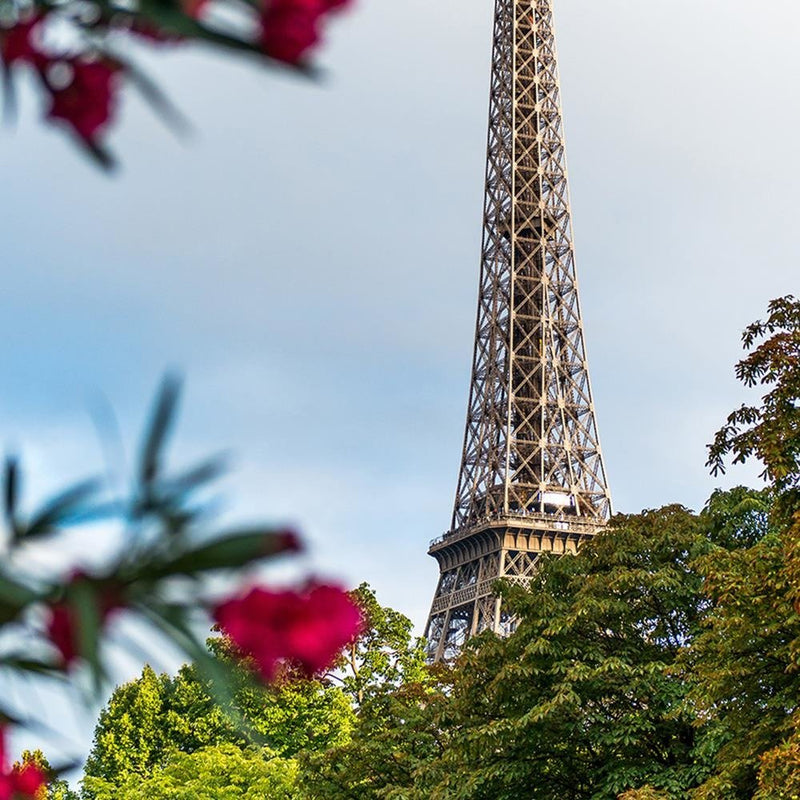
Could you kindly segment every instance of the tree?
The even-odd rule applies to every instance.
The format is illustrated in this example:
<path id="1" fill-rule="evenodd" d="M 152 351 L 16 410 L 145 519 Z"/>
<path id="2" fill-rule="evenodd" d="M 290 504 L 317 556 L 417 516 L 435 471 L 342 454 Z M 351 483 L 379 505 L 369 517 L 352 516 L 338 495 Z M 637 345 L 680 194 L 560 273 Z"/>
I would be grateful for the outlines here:
<path id="1" fill-rule="evenodd" d="M 797 724 L 793 733 L 787 740 L 761 756 L 758 778 L 758 788 L 752 800 L 794 800 L 800 796 L 800 735 Z"/>
<path id="2" fill-rule="evenodd" d="M 422 789 L 421 768 L 443 756 L 446 740 L 439 718 L 440 712 L 445 704 L 449 673 L 446 669 L 438 669 L 423 678 L 416 676 L 414 682 L 406 681 L 398 686 L 386 686 L 369 694 L 359 709 L 356 724 L 349 741 L 325 750 L 307 750 L 300 755 L 302 789 L 309 800 L 340 800 L 346 798 L 369 800 L 380 798 L 406 798 L 414 787 Z"/>
<path id="3" fill-rule="evenodd" d="M 116 689 L 107 705 L 103 710 L 95 730 L 94 745 L 86 764 L 86 775 L 105 779 L 109 781 L 124 781 L 131 775 L 145 776 L 162 760 L 167 744 L 165 727 L 162 723 L 164 714 L 168 680 L 165 676 L 159 676 L 147 665 L 140 678 Z"/>
<path id="4" fill-rule="evenodd" d="M 229 743 L 202 748 L 192 753 L 175 753 L 169 762 L 145 776 L 131 776 L 118 785 L 95 778 L 90 781 L 92 796 L 100 800 L 293 800 L 300 797 L 296 790 L 297 765 L 293 760 L 279 757 L 265 748 L 242 749 Z"/>
<path id="5" fill-rule="evenodd" d="M 751 324 L 741 337 L 748 355 L 736 365 L 736 377 L 748 387 L 762 386 L 768 389 L 757 405 L 745 405 L 731 413 L 709 448 L 709 464 L 715 472 L 724 471 L 727 457 L 739 464 L 756 457 L 764 466 L 763 477 L 773 485 L 775 501 L 771 513 L 771 533 L 745 550 L 706 558 L 700 565 L 714 607 L 690 655 L 695 685 L 691 697 L 709 727 L 717 729 L 721 744 L 715 758 L 715 771 L 697 793 L 697 798 L 790 798 L 798 794 L 797 744 L 800 739 L 800 550 L 800 302 L 789 296 L 770 302 L 768 319 Z"/>
<path id="6" fill-rule="evenodd" d="M 166 769 L 180 753 L 189 754 L 212 748 L 231 746 L 243 752 L 256 739 L 278 757 L 291 757 L 304 748 L 324 749 L 345 740 L 352 726 L 353 713 L 346 697 L 338 690 L 316 681 L 286 680 L 270 687 L 255 686 L 246 670 L 240 667 L 240 682 L 229 705 L 222 705 L 192 666 L 184 666 L 175 677 L 157 674 L 147 666 L 141 677 L 118 688 L 100 715 L 95 732 L 94 745 L 85 766 L 84 795 L 99 798 L 97 787 L 120 787 L 139 781 L 159 769 Z"/>
<path id="7" fill-rule="evenodd" d="M 433 797 L 559 800 L 612 797 L 647 784 L 672 796 L 682 796 L 696 781 L 694 719 L 681 708 L 686 688 L 671 672 L 679 651 L 696 635 L 702 610 L 701 579 L 690 563 L 704 543 L 701 519 L 678 505 L 636 515 L 619 515 L 573 557 L 544 556 L 529 589 L 513 587 L 503 591 L 520 620 L 517 632 L 506 640 L 486 636 L 478 649 L 467 652 L 457 672 L 453 695 L 452 742 L 444 756 L 443 778 Z"/>
<path id="8" fill-rule="evenodd" d="M 362 611 L 364 625 L 360 635 L 342 654 L 328 678 L 341 688 L 356 709 L 356 722 L 348 740 L 326 750 L 308 748 L 300 756 L 302 788 L 308 797 L 317 799 L 392 797 L 396 791 L 399 797 L 412 786 L 419 767 L 442 754 L 443 744 L 436 711 L 444 697 L 442 690 L 448 678 L 448 670 L 430 670 L 425 661 L 424 640 L 412 635 L 412 623 L 405 615 L 379 604 L 373 590 L 365 583 L 350 594 Z"/>
<path id="9" fill-rule="evenodd" d="M 413 624 L 408 617 L 390 608 L 381 606 L 369 584 L 363 583 L 349 594 L 362 612 L 363 625 L 361 633 L 349 646 L 344 649 L 327 677 L 340 684 L 342 688 L 358 708 L 371 696 L 392 687 L 398 687 L 404 683 L 414 683 L 426 677 L 424 642 L 422 638 L 412 636 Z"/>
<path id="10" fill-rule="evenodd" d="M 709 449 L 708 465 L 714 474 L 725 472 L 725 459 L 731 456 L 734 464 L 743 463 L 754 456 L 765 466 L 762 476 L 773 484 L 781 499 L 782 511 L 790 512 L 800 507 L 800 302 L 790 295 L 770 302 L 768 319 L 749 325 L 742 335 L 743 347 L 751 352 L 735 366 L 736 377 L 748 387 L 765 386 L 770 389 L 761 399 L 760 405 L 744 405 L 730 414 L 725 424 L 717 433 Z"/>
<path id="11" fill-rule="evenodd" d="M 161 776 L 158 780 L 176 779 L 175 762 L 186 754 L 215 751 L 219 759 L 229 746 L 250 754 L 255 741 L 273 758 L 297 759 L 304 789 L 310 797 L 328 797 L 330 792 L 362 783 L 370 769 L 383 781 L 406 784 L 420 763 L 441 752 L 433 707 L 443 695 L 437 691 L 437 681 L 425 666 L 421 640 L 412 636 L 412 624 L 406 616 L 380 605 L 372 589 L 365 584 L 350 594 L 363 613 L 364 622 L 358 641 L 345 647 L 335 664 L 340 668 L 316 681 L 292 679 L 291 671 L 267 689 L 252 682 L 249 661 L 242 662 L 234 646 L 222 636 L 209 641 L 214 658 L 223 663 L 233 659 L 240 681 L 227 704 L 214 696 L 192 665 L 183 666 L 176 677 L 158 676 L 148 667 L 138 680 L 118 688 L 98 719 L 94 747 L 85 767 L 84 796 L 99 800 L 116 790 L 123 792 L 148 776 Z"/>
<path id="12" fill-rule="evenodd" d="M 793 643 L 800 634 L 800 619 L 791 604 L 791 587 L 787 580 L 785 553 L 781 532 L 773 530 L 759 542 L 748 548 L 729 551 L 717 549 L 696 562 L 704 581 L 704 588 L 712 603 L 701 632 L 683 656 L 684 675 L 692 682 L 688 700 L 709 733 L 717 742 L 713 772 L 696 795 L 698 799 L 726 798 L 752 798 L 756 790 L 758 769 L 764 752 L 780 745 L 793 729 L 793 716 L 798 706 L 798 677 L 793 661 Z"/>
<path id="13" fill-rule="evenodd" d="M 682 659 L 702 632 L 711 607 L 704 593 L 703 559 L 736 552 L 765 535 L 765 517 L 770 507 L 770 493 L 738 489 L 715 495 L 699 516 L 679 506 L 614 517 L 604 531 L 585 543 L 574 557 L 543 556 L 529 588 L 505 586 L 502 593 L 519 618 L 518 630 L 506 640 L 487 634 L 468 647 L 455 671 L 453 689 L 440 720 L 449 738 L 443 757 L 423 766 L 417 780 L 436 784 L 417 796 L 463 800 L 529 798 L 536 800 L 612 800 L 628 792 L 630 798 L 685 798 L 713 771 L 717 730 L 705 726 L 689 699 L 693 678 Z"/>

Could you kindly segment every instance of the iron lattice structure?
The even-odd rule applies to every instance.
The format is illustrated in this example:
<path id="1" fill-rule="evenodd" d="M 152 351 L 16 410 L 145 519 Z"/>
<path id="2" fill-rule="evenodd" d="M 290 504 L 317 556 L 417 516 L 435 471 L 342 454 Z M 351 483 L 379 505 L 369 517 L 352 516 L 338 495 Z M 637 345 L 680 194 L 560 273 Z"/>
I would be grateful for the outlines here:
<path id="1" fill-rule="evenodd" d="M 495 9 L 480 284 L 471 384 L 461 466 L 450 532 L 431 543 L 429 553 L 437 559 L 441 572 L 426 630 L 430 657 L 435 660 L 452 658 L 469 636 L 486 629 L 506 634 L 513 625 L 491 588 L 499 577 L 522 582 L 531 578 L 539 552 L 574 552 L 583 539 L 596 533 L 610 515 L 610 500 L 599 443 L 588 373 L 575 271 L 561 104 L 551 0 L 496 0 Z"/>

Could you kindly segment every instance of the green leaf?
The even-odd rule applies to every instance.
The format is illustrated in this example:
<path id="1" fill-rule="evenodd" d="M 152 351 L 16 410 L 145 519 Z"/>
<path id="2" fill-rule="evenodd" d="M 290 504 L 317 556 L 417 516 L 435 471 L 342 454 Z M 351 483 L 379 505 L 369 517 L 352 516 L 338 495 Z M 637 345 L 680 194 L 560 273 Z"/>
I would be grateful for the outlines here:
<path id="1" fill-rule="evenodd" d="M 224 569 L 236 569 L 260 560 L 267 559 L 291 549 L 289 540 L 285 533 L 263 528 L 254 528 L 229 533 L 220 539 L 186 551 L 147 570 L 148 577 L 162 578 L 172 575 L 191 575 L 203 572 Z"/>
<path id="2" fill-rule="evenodd" d="M 179 497 L 191 491 L 196 490 L 220 477 L 227 469 L 227 460 L 225 456 L 217 455 L 176 477 L 163 480 L 160 486 L 163 493 L 170 497 Z"/>
<path id="3" fill-rule="evenodd" d="M 191 126 L 186 118 L 152 79 L 134 64 L 118 55 L 112 57 L 123 65 L 126 77 L 139 91 L 143 97 L 154 109 L 174 133 L 181 135 L 186 135 L 191 132 Z"/>
<path id="4" fill-rule="evenodd" d="M 16 541 L 18 536 L 17 510 L 19 495 L 19 467 L 18 460 L 12 456 L 7 456 L 5 462 L 3 479 L 4 483 L 3 500 L 4 498 L 4 514 L 11 530 L 12 537 L 12 541 Z"/>
<path id="5" fill-rule="evenodd" d="M 71 523 L 79 519 L 83 520 L 89 517 L 95 520 L 101 509 L 97 507 L 91 508 L 88 503 L 103 485 L 99 479 L 90 479 L 81 482 L 61 492 L 46 502 L 42 508 L 20 532 L 20 537 L 27 540 L 42 537 L 56 532 L 58 526 Z M 108 516 L 112 510 L 109 506 L 102 509 L 102 516 Z"/>
<path id="6" fill-rule="evenodd" d="M 99 690 L 103 676 L 102 666 L 100 660 L 100 637 L 102 625 L 102 618 L 95 589 L 89 581 L 83 580 L 76 580 L 69 585 L 66 601 L 72 610 L 77 628 L 78 652 L 85 659 L 91 670 L 95 689 Z"/>
<path id="7" fill-rule="evenodd" d="M 0 624 L 7 623 L 18 617 L 22 610 L 28 606 L 40 600 L 40 595 L 29 587 L 13 579 L 7 575 L 0 573 Z"/>
<path id="8" fill-rule="evenodd" d="M 181 380 L 175 373 L 168 373 L 163 379 L 157 395 L 150 421 L 144 440 L 144 445 L 140 456 L 139 479 L 141 486 L 147 490 L 160 474 L 162 452 L 169 434 L 174 423 L 181 389 Z"/>

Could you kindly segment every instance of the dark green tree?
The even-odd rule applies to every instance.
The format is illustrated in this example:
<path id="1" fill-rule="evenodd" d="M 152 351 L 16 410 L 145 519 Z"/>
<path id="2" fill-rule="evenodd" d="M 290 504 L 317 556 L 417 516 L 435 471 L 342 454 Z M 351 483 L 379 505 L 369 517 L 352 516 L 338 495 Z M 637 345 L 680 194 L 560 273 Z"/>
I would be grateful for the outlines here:
<path id="1" fill-rule="evenodd" d="M 690 697 L 708 727 L 716 730 L 721 744 L 715 758 L 715 770 L 696 795 L 701 800 L 756 797 L 760 800 L 788 800 L 799 795 L 800 703 L 800 472 L 800 302 L 789 296 L 770 302 L 768 319 L 751 324 L 742 336 L 747 355 L 736 366 L 736 376 L 748 387 L 762 386 L 766 391 L 757 403 L 743 406 L 731 413 L 709 449 L 709 465 L 716 471 L 724 471 L 727 458 L 738 464 L 754 458 L 764 466 L 763 476 L 772 485 L 775 499 L 769 535 L 741 551 L 710 554 L 700 565 L 713 606 L 704 630 L 687 656 L 695 685 Z"/>
<path id="2" fill-rule="evenodd" d="M 466 653 L 457 673 L 449 722 L 454 734 L 439 769 L 443 777 L 432 797 L 557 800 L 614 799 L 625 791 L 649 785 L 674 797 L 682 797 L 697 781 L 695 720 L 684 710 L 685 685 L 672 672 L 677 656 L 697 635 L 703 611 L 701 579 L 691 562 L 705 544 L 702 518 L 677 505 L 637 515 L 615 517 L 604 532 L 585 544 L 575 557 L 542 556 L 538 572 L 529 589 L 512 587 L 503 591 L 521 620 L 517 632 L 506 640 L 486 636 L 478 649 Z"/>
<path id="3" fill-rule="evenodd" d="M 528 589 L 506 586 L 502 590 L 521 620 L 516 634 L 505 640 L 489 634 L 475 640 L 453 672 L 433 675 L 423 668 L 414 678 L 371 691 L 360 707 L 351 741 L 325 752 L 302 754 L 302 786 L 310 798 L 502 800 L 522 797 L 547 800 L 614 800 L 628 791 L 630 800 L 686 798 L 711 772 L 719 742 L 716 730 L 703 728 L 688 698 L 692 680 L 680 658 L 703 631 L 711 606 L 703 590 L 702 559 L 753 547 L 769 534 L 770 493 L 740 489 L 716 493 L 699 516 L 677 506 L 617 518 L 574 557 L 543 557 L 536 577 Z"/>
<path id="4" fill-rule="evenodd" d="M 357 722 L 349 741 L 324 751 L 307 751 L 301 754 L 301 785 L 306 796 L 312 800 L 336 800 L 350 798 L 369 800 L 380 798 L 406 799 L 413 787 L 421 791 L 423 767 L 442 757 L 447 742 L 440 724 L 440 713 L 447 700 L 446 689 L 450 672 L 441 668 L 396 686 L 385 686 L 379 691 L 372 691 L 359 708 Z"/>

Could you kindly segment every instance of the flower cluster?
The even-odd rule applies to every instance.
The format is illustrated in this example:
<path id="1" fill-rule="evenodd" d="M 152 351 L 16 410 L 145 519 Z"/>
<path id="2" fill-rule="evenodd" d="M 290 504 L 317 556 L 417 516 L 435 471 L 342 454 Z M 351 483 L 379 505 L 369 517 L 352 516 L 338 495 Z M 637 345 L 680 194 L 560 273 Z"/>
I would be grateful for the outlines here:
<path id="1" fill-rule="evenodd" d="M 103 144 L 103 137 L 115 117 L 121 79 L 125 77 L 143 89 L 143 95 L 164 113 L 169 106 L 155 86 L 112 48 L 116 39 L 128 35 L 158 43 L 201 41 L 213 47 L 239 52 L 247 52 L 297 67 L 303 67 L 311 51 L 320 41 L 322 24 L 330 14 L 347 6 L 352 0 L 256 0 L 250 5 L 238 3 L 233 0 L 167 0 L 140 10 L 110 11 L 108 4 L 89 0 L 69 0 L 56 4 L 33 0 L 32 8 L 19 0 L 0 0 L 0 68 L 11 77 L 12 69 L 27 66 L 35 71 L 46 100 L 46 118 L 67 128 L 102 163 L 111 163 Z M 44 46 L 45 32 L 51 23 L 65 23 L 72 27 L 75 44 L 71 50 L 53 51 Z M 248 20 L 235 31 L 214 26 L 213 20 L 227 15 L 211 13 L 209 6 L 219 6 L 220 10 L 248 15 Z M 5 90 L 12 85 L 7 80 Z"/>
<path id="2" fill-rule="evenodd" d="M 244 594 L 227 600 L 216 607 L 213 615 L 220 628 L 246 657 L 251 658 L 265 680 L 272 681 L 282 665 L 294 666 L 307 676 L 317 674 L 329 667 L 342 648 L 357 637 L 362 627 L 361 611 L 349 595 L 338 587 L 312 584 L 304 591 L 272 591 L 262 587 L 254 587 Z"/>
<path id="3" fill-rule="evenodd" d="M 49 120 L 65 124 L 85 144 L 92 149 L 99 148 L 99 138 L 113 118 L 121 63 L 103 54 L 77 56 L 47 51 L 39 42 L 47 16 L 37 12 L 29 18 L 21 20 L 8 29 L 0 29 L 0 55 L 6 68 L 16 65 L 27 65 L 33 68 L 47 97 L 48 110 L 46 115 Z"/>
<path id="4" fill-rule="evenodd" d="M 69 597 L 73 590 L 81 583 L 89 587 L 95 583 L 89 576 L 79 571 L 73 574 L 66 586 L 67 598 L 49 606 L 49 618 L 47 622 L 47 636 L 60 654 L 63 667 L 70 668 L 81 655 L 80 626 L 81 622 L 75 608 Z M 124 607 L 124 602 L 120 589 L 116 586 L 107 584 L 103 586 L 96 586 L 93 592 L 95 609 L 94 610 L 101 627 L 105 624 L 111 615 Z"/>
<path id="5" fill-rule="evenodd" d="M 265 4 L 261 16 L 261 45 L 265 53 L 271 57 L 290 64 L 297 64 L 309 50 L 319 42 L 321 21 L 330 13 L 346 6 L 349 0 L 264 0 Z"/>
<path id="6" fill-rule="evenodd" d="M 20 766 L 8 767 L 5 738 L 5 728 L 0 726 L 0 800 L 35 800 L 43 787 L 47 784 L 47 778 L 44 772 L 34 764 L 30 763 Z"/>

